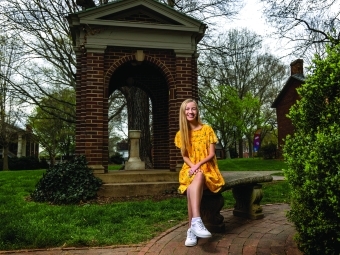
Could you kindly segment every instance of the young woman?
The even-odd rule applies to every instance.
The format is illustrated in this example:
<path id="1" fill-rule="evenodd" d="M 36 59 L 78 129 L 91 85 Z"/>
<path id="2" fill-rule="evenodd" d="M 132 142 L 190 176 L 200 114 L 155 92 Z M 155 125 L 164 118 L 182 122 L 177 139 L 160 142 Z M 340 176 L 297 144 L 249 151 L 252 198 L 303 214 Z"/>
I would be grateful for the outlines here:
<path id="1" fill-rule="evenodd" d="M 211 233 L 207 230 L 202 221 L 200 215 L 200 206 L 203 190 L 208 189 L 213 192 L 218 192 L 224 184 L 224 180 L 219 171 L 215 154 L 215 146 L 217 138 L 212 128 L 208 125 L 202 123 L 199 116 L 198 104 L 192 99 L 187 99 L 181 104 L 179 115 L 179 123 L 180 129 L 177 133 L 175 139 L 175 145 L 181 149 L 181 153 L 183 157 L 184 163 L 179 174 L 179 193 L 187 195 L 187 199 L 189 226 L 185 243 L 186 246 L 195 246 L 197 243 L 197 237 L 203 238 L 207 238 L 211 237 Z"/>

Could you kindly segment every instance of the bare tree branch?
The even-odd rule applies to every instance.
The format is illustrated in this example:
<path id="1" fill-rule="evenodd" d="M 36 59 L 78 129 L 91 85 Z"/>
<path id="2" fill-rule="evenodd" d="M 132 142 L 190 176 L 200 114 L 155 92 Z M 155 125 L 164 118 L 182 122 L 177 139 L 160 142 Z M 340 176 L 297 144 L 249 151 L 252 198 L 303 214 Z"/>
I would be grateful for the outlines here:
<path id="1" fill-rule="evenodd" d="M 265 4 L 264 13 L 266 15 L 267 21 L 277 30 L 273 35 L 283 40 L 287 40 L 293 45 L 292 50 L 292 54 L 303 56 L 306 58 L 313 56 L 316 50 L 320 53 L 325 52 L 325 44 L 338 44 L 340 41 L 340 25 L 339 12 L 340 0 L 282 0 L 278 1 L 274 0 L 259 0 Z"/>

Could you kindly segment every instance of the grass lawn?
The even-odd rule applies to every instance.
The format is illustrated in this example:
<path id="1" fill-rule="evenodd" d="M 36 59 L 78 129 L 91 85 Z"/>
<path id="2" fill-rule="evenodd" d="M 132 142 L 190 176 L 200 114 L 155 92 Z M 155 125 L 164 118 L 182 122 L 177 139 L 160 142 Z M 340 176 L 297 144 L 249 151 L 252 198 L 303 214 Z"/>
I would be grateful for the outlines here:
<path id="1" fill-rule="evenodd" d="M 111 163 L 108 167 L 108 170 L 118 170 L 123 167 L 121 166 L 123 165 L 112 164 Z"/>
<path id="2" fill-rule="evenodd" d="M 260 158 L 241 158 L 239 159 L 232 159 L 218 160 L 218 164 L 221 171 L 257 171 L 255 170 L 262 171 L 275 171 L 279 170 L 280 171 L 287 168 L 287 167 L 286 163 L 282 160 L 272 159 L 268 160 L 264 160 Z"/>
<path id="3" fill-rule="evenodd" d="M 159 201 L 147 200 L 109 203 L 105 204 L 90 203 L 79 205 L 70 205 L 58 206 L 45 203 L 38 203 L 26 200 L 43 174 L 45 170 L 36 170 L 32 171 L 0 171 L 0 250 L 6 250 L 68 246 L 100 246 L 120 244 L 135 244 L 146 242 L 167 229 L 186 220 L 187 216 L 186 201 L 185 197 L 174 197 Z M 268 203 L 289 202 L 289 188 L 286 181 L 267 183 L 263 185 L 264 196 L 262 204 Z M 224 192 L 225 202 L 225 208 L 233 208 L 234 200 L 230 191 Z"/>

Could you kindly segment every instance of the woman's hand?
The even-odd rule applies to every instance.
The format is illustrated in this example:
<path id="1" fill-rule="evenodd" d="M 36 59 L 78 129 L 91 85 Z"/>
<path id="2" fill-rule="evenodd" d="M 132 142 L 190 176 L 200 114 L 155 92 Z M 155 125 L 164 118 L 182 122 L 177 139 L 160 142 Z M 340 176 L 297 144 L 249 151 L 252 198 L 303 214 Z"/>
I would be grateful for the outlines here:
<path id="1" fill-rule="evenodd" d="M 200 164 L 196 164 L 192 166 L 189 171 L 189 177 L 190 177 L 200 171 L 199 167 L 200 169 Z"/>

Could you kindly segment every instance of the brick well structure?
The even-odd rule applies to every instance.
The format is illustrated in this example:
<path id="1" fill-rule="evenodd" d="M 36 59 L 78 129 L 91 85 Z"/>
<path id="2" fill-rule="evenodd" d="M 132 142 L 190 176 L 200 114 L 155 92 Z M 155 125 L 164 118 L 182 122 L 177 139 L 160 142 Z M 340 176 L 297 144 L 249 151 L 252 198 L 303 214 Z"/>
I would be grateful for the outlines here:
<path id="1" fill-rule="evenodd" d="M 303 59 L 297 59 L 290 64 L 291 70 L 291 75 L 286 82 L 283 88 L 279 94 L 276 98 L 272 105 L 272 108 L 276 108 L 277 119 L 278 127 L 278 142 L 280 155 L 282 155 L 282 149 L 284 145 L 284 140 L 287 135 L 294 133 L 294 127 L 291 121 L 287 116 L 291 107 L 300 98 L 297 92 L 297 88 L 298 88 L 304 83 L 305 79 L 303 71 Z"/>
<path id="2" fill-rule="evenodd" d="M 123 86 L 136 86 L 146 92 L 151 99 L 153 112 L 153 163 L 155 169 L 168 169 L 175 171 L 176 165 L 183 161 L 179 151 L 174 145 L 174 137 L 179 128 L 178 123 L 179 108 L 182 101 L 188 98 L 198 98 L 197 80 L 197 44 L 204 34 L 207 25 L 180 13 L 168 6 L 153 0 L 125 0 L 111 3 L 72 14 L 67 17 L 72 34 L 73 43 L 76 54 L 77 64 L 76 110 L 77 114 L 76 127 L 76 153 L 85 155 L 91 167 L 98 173 L 106 173 L 108 164 L 108 99 L 111 93 Z"/>

